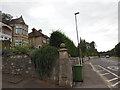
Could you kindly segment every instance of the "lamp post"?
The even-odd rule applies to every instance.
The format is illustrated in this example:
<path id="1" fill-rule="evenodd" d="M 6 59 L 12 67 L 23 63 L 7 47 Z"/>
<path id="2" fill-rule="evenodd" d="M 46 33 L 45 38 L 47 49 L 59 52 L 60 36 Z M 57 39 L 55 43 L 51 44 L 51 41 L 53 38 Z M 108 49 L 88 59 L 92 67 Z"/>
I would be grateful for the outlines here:
<path id="1" fill-rule="evenodd" d="M 75 18 L 76 28 L 77 37 L 78 45 L 78 55 L 80 62 L 81 65 L 82 63 L 82 61 L 80 59 L 80 46 L 79 42 L 80 44 L 79 40 L 78 31 L 77 23 L 77 19 L 76 15 L 80 13 L 79 12 L 75 12 L 77 13 L 73 13 L 75 14 Z"/>
<path id="2" fill-rule="evenodd" d="M 76 15 L 80 13 L 78 11 L 76 14 L 75 12 L 75 17 L 76 29 L 77 37 L 78 43 L 79 45 L 79 39 L 78 32 L 77 23 L 77 19 Z"/>

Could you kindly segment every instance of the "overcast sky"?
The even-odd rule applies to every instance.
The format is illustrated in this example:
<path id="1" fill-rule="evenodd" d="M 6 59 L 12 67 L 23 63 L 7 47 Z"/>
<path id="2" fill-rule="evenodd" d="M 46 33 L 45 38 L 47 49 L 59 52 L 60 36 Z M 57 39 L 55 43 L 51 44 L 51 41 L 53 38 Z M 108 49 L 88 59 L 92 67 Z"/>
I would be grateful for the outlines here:
<path id="1" fill-rule="evenodd" d="M 100 51 L 106 51 L 112 49 L 118 42 L 118 1 L 120 0 L 4 0 L 0 1 L 0 8 L 3 12 L 8 13 L 14 16 L 14 18 L 19 17 L 22 15 L 24 19 L 26 24 L 29 25 L 29 32 L 31 32 L 31 30 L 33 27 L 37 29 L 42 29 L 44 34 L 50 36 L 50 33 L 55 30 L 60 30 L 63 32 L 77 45 L 77 40 L 75 24 L 75 17 L 74 13 L 76 12 L 80 12 L 81 13 L 77 15 L 78 24 L 78 28 L 79 36 L 80 37 L 88 42 L 95 41 L 97 50 Z"/>

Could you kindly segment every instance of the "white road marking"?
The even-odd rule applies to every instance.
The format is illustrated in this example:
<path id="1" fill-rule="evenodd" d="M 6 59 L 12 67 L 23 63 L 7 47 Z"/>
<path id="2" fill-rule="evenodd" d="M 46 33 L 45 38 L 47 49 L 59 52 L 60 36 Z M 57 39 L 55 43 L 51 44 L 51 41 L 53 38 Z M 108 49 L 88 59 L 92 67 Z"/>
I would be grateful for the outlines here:
<path id="1" fill-rule="evenodd" d="M 110 82 L 113 81 L 119 78 L 114 78 L 106 81 Z"/>
<path id="2" fill-rule="evenodd" d="M 105 73 L 103 74 L 99 74 L 102 75 L 107 75 L 111 73 Z"/>
<path id="3" fill-rule="evenodd" d="M 92 64 L 90 63 L 89 63 L 93 69 L 95 72 L 96 70 Z"/>
<path id="4" fill-rule="evenodd" d="M 96 72 L 101 72 L 106 70 L 99 70 Z"/>
<path id="5" fill-rule="evenodd" d="M 97 65 L 106 71 L 119 78 L 120 78 L 120 76 L 119 76 L 112 72 L 103 67 L 99 65 Z"/>
<path id="6" fill-rule="evenodd" d="M 120 81 L 112 85 L 114 88 L 118 83 L 119 85 Z"/>
<path id="7" fill-rule="evenodd" d="M 107 67 L 107 68 L 114 71 L 118 71 L 119 69 L 119 67 L 117 66 L 111 66 Z"/>

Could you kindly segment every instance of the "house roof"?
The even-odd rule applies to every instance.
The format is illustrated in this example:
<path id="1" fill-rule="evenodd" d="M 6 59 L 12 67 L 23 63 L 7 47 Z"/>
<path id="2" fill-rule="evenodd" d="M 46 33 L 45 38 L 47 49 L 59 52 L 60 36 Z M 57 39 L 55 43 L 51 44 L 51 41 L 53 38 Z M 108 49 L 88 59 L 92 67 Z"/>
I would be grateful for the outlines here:
<path id="1" fill-rule="evenodd" d="M 30 38 L 35 37 L 40 37 L 41 36 L 45 38 L 50 38 L 48 36 L 43 34 L 41 29 L 37 31 L 35 28 L 33 28 L 31 33 L 28 34 L 29 39 Z"/>
<path id="2" fill-rule="evenodd" d="M 25 24 L 26 25 L 24 21 L 22 15 L 21 17 L 14 19 L 13 19 L 9 22 L 12 24 Z"/>
<path id="3" fill-rule="evenodd" d="M 2 22 L 9 25 L 10 24 L 21 24 L 26 25 L 24 21 L 22 16 L 20 17 L 15 19 L 9 20 L 2 19 Z M 27 26 L 28 26 L 28 25 L 27 24 Z"/>
<path id="4" fill-rule="evenodd" d="M 8 25 L 10 24 L 10 20 L 2 19 L 1 22 Z"/>

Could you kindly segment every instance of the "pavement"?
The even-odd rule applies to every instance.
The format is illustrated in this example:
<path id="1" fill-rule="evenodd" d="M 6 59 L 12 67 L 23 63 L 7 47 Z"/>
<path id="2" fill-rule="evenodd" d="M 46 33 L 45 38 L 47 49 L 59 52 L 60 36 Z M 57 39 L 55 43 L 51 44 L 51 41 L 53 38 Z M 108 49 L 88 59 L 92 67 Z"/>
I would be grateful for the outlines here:
<path id="1" fill-rule="evenodd" d="M 4 79 L 2 83 L 2 88 L 58 88 L 59 86 L 49 82 L 37 79 L 38 78 L 26 78 L 26 79 L 19 81 L 21 82 L 14 83 L 15 81 L 17 80 L 12 80 L 10 81 L 11 80 L 6 80 Z M 19 76 L 18 78 L 20 78 Z M 13 81 L 14 81 L 14 82 L 13 82 Z"/>
<path id="2" fill-rule="evenodd" d="M 29 78 L 23 79 L 19 76 L 15 78 L 15 76 L 5 75 L 3 73 L 3 75 L 2 79 L 3 77 L 2 86 L 4 88 L 60 88 L 59 86 L 52 83 L 50 83 L 46 81 L 39 80 L 35 78 Z M 86 61 L 84 64 L 83 69 L 83 81 L 84 79 L 83 83 L 79 82 L 75 84 L 77 85 L 72 88 L 109 88 L 106 84 L 101 78 L 94 70 L 90 64 L 90 61 Z M 14 82 L 9 82 L 12 81 Z M 13 78 L 15 79 L 12 79 Z"/>

